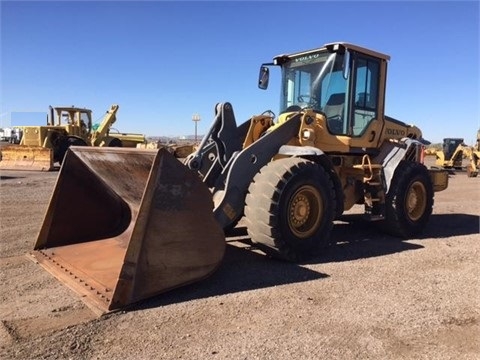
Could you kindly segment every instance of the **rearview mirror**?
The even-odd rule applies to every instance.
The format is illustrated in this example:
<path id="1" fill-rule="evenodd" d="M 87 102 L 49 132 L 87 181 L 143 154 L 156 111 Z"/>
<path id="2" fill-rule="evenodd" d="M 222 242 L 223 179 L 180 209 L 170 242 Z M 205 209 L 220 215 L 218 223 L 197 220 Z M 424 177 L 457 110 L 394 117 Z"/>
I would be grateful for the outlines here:
<path id="1" fill-rule="evenodd" d="M 269 80 L 269 68 L 265 66 L 262 65 L 260 69 L 258 84 L 258 86 L 259 88 L 264 90 L 268 88 Z"/>

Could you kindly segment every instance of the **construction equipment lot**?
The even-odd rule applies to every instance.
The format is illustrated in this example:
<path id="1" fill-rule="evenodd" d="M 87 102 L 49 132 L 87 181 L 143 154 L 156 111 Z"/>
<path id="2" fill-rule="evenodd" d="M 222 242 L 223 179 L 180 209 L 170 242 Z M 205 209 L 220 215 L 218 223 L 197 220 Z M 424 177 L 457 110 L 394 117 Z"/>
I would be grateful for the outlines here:
<path id="1" fill-rule="evenodd" d="M 480 178 L 468 178 L 464 172 L 450 176 L 448 189 L 436 194 L 433 214 L 424 234 L 413 240 L 403 241 L 371 229 L 372 224 L 360 220 L 354 209 L 335 223 L 332 235 L 338 242 L 327 254 L 300 265 L 270 259 L 249 246 L 241 221 L 237 229 L 238 237 L 227 238 L 228 244 L 225 258 L 218 271 L 205 280 L 139 303 L 127 310 L 109 314 L 99 318 L 68 289 L 30 260 L 27 254 L 33 249 L 58 172 L 2 171 L 0 183 L 1 222 L 0 227 L 1 253 L 0 358 L 6 359 L 274 359 L 477 359 L 480 353 L 480 239 L 479 231 L 480 193 Z"/>

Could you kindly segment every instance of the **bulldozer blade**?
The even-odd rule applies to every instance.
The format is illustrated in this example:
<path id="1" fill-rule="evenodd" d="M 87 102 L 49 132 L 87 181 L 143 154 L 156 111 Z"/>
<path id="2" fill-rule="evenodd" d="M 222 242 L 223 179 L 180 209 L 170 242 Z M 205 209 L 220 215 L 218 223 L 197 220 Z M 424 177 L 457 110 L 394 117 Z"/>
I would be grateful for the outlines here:
<path id="1" fill-rule="evenodd" d="M 213 216 L 213 201 L 209 189 L 197 176 L 165 149 L 153 150 L 114 148 L 93 148 L 71 146 L 62 165 L 40 232 L 32 253 L 36 261 L 63 283 L 81 295 L 83 301 L 98 314 L 107 313 L 180 286 L 204 279 L 214 272 L 222 260 L 226 245 L 223 231 Z"/>
<path id="2" fill-rule="evenodd" d="M 21 170 L 44 171 L 48 171 L 52 170 L 54 166 L 53 157 L 53 151 L 49 148 L 37 146 L 11 145 L 13 146 L 7 146 L 1 149 L 1 154 L 0 169 L 9 170 Z"/>

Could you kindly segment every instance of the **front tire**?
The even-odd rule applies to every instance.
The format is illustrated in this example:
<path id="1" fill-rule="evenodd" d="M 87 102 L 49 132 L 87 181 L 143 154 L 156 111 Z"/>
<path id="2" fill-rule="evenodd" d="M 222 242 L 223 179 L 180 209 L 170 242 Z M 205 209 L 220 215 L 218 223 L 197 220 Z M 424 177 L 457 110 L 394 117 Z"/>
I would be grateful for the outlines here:
<path id="1" fill-rule="evenodd" d="M 386 196 L 386 219 L 384 224 L 384 230 L 388 233 L 392 235 L 404 238 L 410 238 L 422 232 L 427 224 L 433 209 L 434 196 L 433 185 L 427 169 L 424 165 L 412 162 L 402 161 L 396 169 L 390 188 Z"/>
<path id="2" fill-rule="evenodd" d="M 263 168 L 255 177 L 246 198 L 245 215 L 247 230 L 252 241 L 265 253 L 274 257 L 296 262 L 301 261 L 316 254 L 330 244 L 330 236 L 336 211 L 336 204 L 334 186 L 329 176 L 322 167 L 314 162 L 300 158 L 286 158 L 271 162 Z"/>
<path id="3" fill-rule="evenodd" d="M 59 162 L 60 166 L 62 164 L 65 156 L 70 146 L 87 146 L 87 144 L 83 139 L 73 136 L 67 136 L 60 139 L 59 138 L 58 144 L 54 150 L 54 162 Z"/>
<path id="4" fill-rule="evenodd" d="M 109 142 L 108 147 L 123 147 L 123 144 L 121 140 L 117 138 L 114 138 Z"/>

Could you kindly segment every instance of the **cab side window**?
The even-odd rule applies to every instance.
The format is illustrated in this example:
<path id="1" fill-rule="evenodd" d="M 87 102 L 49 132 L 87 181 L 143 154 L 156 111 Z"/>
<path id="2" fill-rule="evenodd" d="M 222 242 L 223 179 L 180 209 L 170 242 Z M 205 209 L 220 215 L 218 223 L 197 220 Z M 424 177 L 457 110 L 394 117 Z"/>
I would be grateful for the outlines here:
<path id="1" fill-rule="evenodd" d="M 377 60 L 366 58 L 357 58 L 355 73 L 356 79 L 354 99 L 354 113 L 353 136 L 360 136 L 368 126 L 372 120 L 376 118 L 377 114 L 379 73 L 379 64 Z"/>

